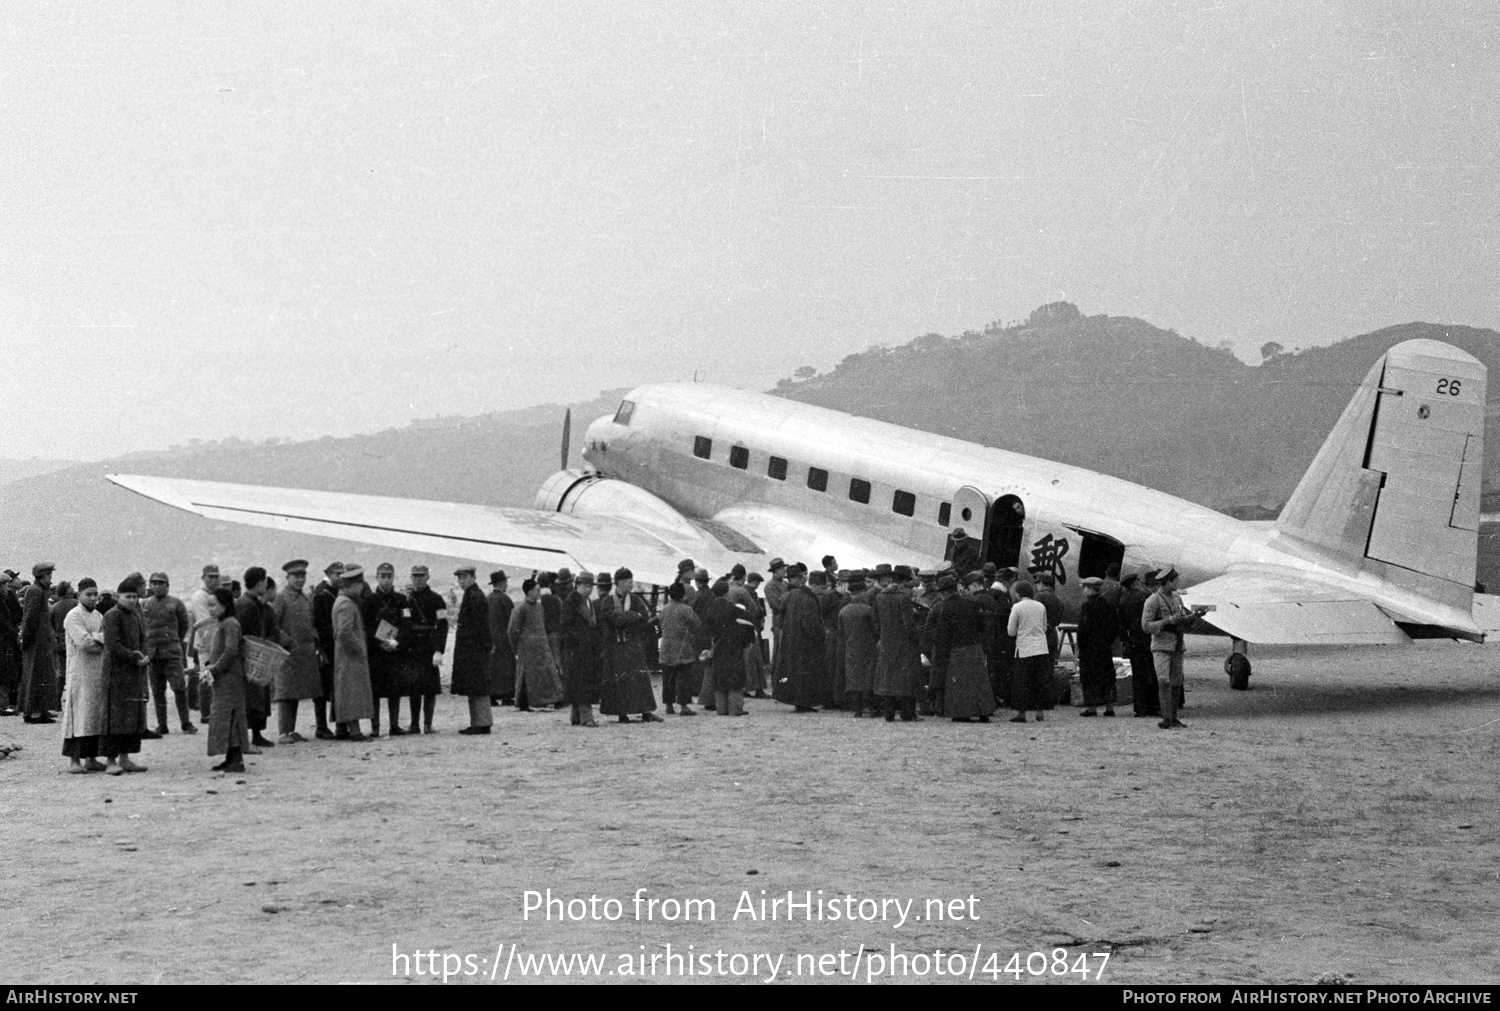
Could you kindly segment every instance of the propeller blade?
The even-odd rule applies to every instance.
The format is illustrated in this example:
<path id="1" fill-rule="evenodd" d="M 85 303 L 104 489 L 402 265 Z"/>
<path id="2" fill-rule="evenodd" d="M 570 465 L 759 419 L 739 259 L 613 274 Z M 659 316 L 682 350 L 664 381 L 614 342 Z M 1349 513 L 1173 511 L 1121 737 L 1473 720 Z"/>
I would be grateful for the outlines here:
<path id="1" fill-rule="evenodd" d="M 570 448 L 571 424 L 571 408 L 568 408 L 565 414 L 562 436 L 561 449 L 561 462 L 560 469 L 567 469 L 568 465 Z"/>

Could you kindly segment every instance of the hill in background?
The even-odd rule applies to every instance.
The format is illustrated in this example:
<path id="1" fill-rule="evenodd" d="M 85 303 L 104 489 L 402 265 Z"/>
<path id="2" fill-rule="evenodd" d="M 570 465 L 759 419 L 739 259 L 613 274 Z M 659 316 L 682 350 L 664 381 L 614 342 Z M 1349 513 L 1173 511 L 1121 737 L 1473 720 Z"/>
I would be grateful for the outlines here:
<path id="1" fill-rule="evenodd" d="M 932 333 L 895 348 L 876 348 L 850 356 L 824 376 L 805 369 L 773 391 L 785 397 L 1111 474 L 1246 518 L 1272 518 L 1286 500 L 1370 365 L 1391 345 L 1420 336 L 1466 348 L 1500 377 L 1500 335 L 1490 330 L 1416 323 L 1384 329 L 1327 347 L 1274 355 L 1258 367 L 1132 317 L 1084 316 L 1069 303 L 1041 307 L 1024 322 L 948 338 Z M 416 559 L 399 552 L 210 522 L 161 507 L 106 483 L 101 475 L 113 471 L 513 506 L 531 506 L 538 485 L 557 468 L 564 404 L 467 417 L 435 419 L 367 435 L 278 444 L 202 443 L 0 483 L 0 559 L 17 569 L 42 556 L 60 563 L 62 579 L 90 573 L 113 582 L 132 569 L 166 568 L 178 588 L 194 581 L 202 562 L 212 560 L 231 571 L 303 555 L 319 570 L 330 557 L 371 565 L 387 558 L 403 569 Z M 1500 406 L 1492 399 L 1486 423 L 1485 510 L 1500 509 Z M 623 391 L 574 405 L 573 466 L 588 422 L 613 411 Z M 1482 533 L 1480 579 L 1500 586 L 1500 525 L 1489 524 Z M 443 582 L 455 560 L 424 558 Z"/>

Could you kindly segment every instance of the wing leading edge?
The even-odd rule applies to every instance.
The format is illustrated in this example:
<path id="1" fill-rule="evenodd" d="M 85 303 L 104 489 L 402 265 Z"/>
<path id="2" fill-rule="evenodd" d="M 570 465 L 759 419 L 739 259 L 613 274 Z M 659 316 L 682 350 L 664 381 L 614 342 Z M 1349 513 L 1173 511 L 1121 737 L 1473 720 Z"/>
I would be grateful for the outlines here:
<path id="1" fill-rule="evenodd" d="M 535 510 L 132 475 L 114 474 L 105 477 L 116 485 L 169 506 L 215 520 L 541 570 L 554 570 L 566 566 L 598 572 L 628 564 L 639 581 L 667 585 L 676 578 L 676 560 L 689 555 L 721 573 L 740 559 L 706 534 L 692 542 L 679 532 L 660 532 L 620 518 L 575 516 Z"/>

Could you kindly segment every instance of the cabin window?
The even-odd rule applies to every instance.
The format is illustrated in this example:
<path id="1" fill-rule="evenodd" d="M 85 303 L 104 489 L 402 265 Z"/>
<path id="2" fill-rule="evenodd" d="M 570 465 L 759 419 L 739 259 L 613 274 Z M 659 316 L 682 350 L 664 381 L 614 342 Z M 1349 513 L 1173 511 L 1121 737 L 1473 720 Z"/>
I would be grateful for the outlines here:
<path id="1" fill-rule="evenodd" d="M 770 456 L 768 463 L 767 476 L 773 479 L 783 481 L 787 479 L 788 465 L 787 459 L 775 456 Z"/>
<path id="2" fill-rule="evenodd" d="M 851 478 L 849 489 L 849 500 L 864 504 L 868 504 L 870 500 L 871 486 L 869 481 L 857 478 Z"/>
<path id="3" fill-rule="evenodd" d="M 732 446 L 730 453 L 730 465 L 735 468 L 743 470 L 748 468 L 749 454 L 747 447 L 741 446 Z"/>
<path id="4" fill-rule="evenodd" d="M 694 456 L 703 459 L 710 459 L 712 450 L 712 439 L 707 437 L 697 436 L 694 442 Z"/>
<path id="5" fill-rule="evenodd" d="M 828 481 L 828 472 L 823 468 L 810 467 L 808 473 L 807 484 L 808 488 L 820 492 L 826 492 Z"/>
<path id="6" fill-rule="evenodd" d="M 614 424 L 625 426 L 629 426 L 636 406 L 633 402 L 623 399 L 613 419 Z"/>
<path id="7" fill-rule="evenodd" d="M 915 508 L 915 494 L 906 491 L 896 490 L 893 495 L 892 508 L 893 512 L 909 517 L 914 516 Z"/>
<path id="8" fill-rule="evenodd" d="M 938 515 L 938 522 L 941 527 L 949 527 L 951 518 L 951 503 L 947 502 L 940 503 Z"/>

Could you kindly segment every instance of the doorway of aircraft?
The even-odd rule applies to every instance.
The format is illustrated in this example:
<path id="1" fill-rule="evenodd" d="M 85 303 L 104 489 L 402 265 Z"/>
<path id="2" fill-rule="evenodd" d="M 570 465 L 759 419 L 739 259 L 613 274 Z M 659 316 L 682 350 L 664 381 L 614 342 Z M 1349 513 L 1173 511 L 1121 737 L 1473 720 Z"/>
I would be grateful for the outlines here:
<path id="1" fill-rule="evenodd" d="M 1024 502 L 1017 495 L 1007 494 L 999 498 L 991 507 L 986 534 L 985 559 L 1001 569 L 1008 568 L 1020 569 L 1020 558 L 1024 541 L 1023 530 L 1026 514 Z"/>
<path id="2" fill-rule="evenodd" d="M 1094 577 L 1103 578 L 1110 564 L 1122 565 L 1125 551 L 1124 545 L 1114 538 L 1097 532 L 1069 527 L 1081 536 L 1081 542 L 1077 562 L 1077 574 L 1079 579 Z"/>

